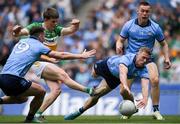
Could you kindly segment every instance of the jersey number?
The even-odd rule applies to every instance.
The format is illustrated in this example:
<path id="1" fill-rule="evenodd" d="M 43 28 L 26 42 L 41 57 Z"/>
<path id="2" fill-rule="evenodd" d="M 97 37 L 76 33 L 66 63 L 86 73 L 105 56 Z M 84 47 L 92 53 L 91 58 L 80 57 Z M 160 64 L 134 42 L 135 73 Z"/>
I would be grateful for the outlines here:
<path id="1" fill-rule="evenodd" d="M 19 42 L 16 47 L 16 49 L 15 53 L 20 53 L 24 52 L 29 49 L 29 44 L 28 44 L 25 42 Z"/>

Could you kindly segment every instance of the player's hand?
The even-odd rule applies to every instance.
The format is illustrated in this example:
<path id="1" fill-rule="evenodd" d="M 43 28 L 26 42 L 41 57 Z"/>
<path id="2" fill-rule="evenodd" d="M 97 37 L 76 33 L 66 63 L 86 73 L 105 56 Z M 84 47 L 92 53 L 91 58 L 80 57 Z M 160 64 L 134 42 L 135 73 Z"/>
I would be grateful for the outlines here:
<path id="1" fill-rule="evenodd" d="M 13 27 L 13 36 L 16 36 L 14 37 L 18 36 L 22 28 L 20 25 L 17 25 Z"/>
<path id="2" fill-rule="evenodd" d="M 95 53 L 96 55 L 96 50 L 95 49 L 88 51 L 86 51 L 86 48 L 81 55 L 82 55 L 82 59 L 91 58 L 89 57 L 94 57 Z"/>
<path id="3" fill-rule="evenodd" d="M 172 65 L 170 60 L 168 59 L 169 60 L 164 60 L 164 67 L 165 69 L 169 69 L 171 66 Z"/>
<path id="4" fill-rule="evenodd" d="M 52 57 L 50 61 L 55 64 L 57 64 L 61 61 L 60 60 L 53 58 Z"/>
<path id="5" fill-rule="evenodd" d="M 148 100 L 144 98 L 142 99 L 136 100 L 137 104 L 137 108 L 145 108 L 147 106 L 147 102 Z"/>
<path id="6" fill-rule="evenodd" d="M 123 47 L 121 46 L 116 45 L 116 53 L 122 55 L 123 55 Z"/>
<path id="7" fill-rule="evenodd" d="M 76 19 L 73 19 L 71 22 L 72 25 L 79 25 L 80 24 L 80 20 Z"/>

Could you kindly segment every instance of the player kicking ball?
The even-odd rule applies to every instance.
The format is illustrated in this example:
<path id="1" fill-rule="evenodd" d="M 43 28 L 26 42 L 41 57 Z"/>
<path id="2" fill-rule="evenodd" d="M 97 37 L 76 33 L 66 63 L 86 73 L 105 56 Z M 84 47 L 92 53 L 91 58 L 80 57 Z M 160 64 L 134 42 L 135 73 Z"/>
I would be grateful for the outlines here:
<path id="1" fill-rule="evenodd" d="M 41 43 L 44 41 L 44 28 L 40 27 L 34 27 L 30 32 L 30 37 L 28 38 L 22 39 L 16 44 L 7 61 L 0 75 L 0 87 L 6 96 L 1 97 L 0 100 L 0 104 L 18 104 L 26 102 L 28 100 L 28 96 L 34 96 L 34 97 L 30 104 L 30 109 L 25 121 L 26 123 L 35 122 L 39 123 L 43 121 L 41 121 L 35 117 L 34 118 L 35 113 L 39 110 L 40 106 L 42 105 L 45 94 L 45 90 L 40 85 L 27 80 L 24 77 L 30 68 L 33 64 L 33 63 L 39 59 L 41 55 L 45 55 L 58 59 L 74 58 L 75 59 L 79 58 L 84 59 L 94 56 L 96 52 L 95 50 L 88 51 L 81 54 L 74 54 L 66 52 L 57 52 L 50 49 Z M 82 89 L 81 91 L 89 94 L 93 94 L 93 90 L 87 90 L 88 88 L 83 86 L 72 80 L 64 70 L 60 69 L 59 68 L 59 73 L 57 69 L 57 75 L 50 75 L 52 79 L 59 78 L 57 79 L 61 81 L 65 84 L 69 83 L 72 85 L 76 85 Z"/>

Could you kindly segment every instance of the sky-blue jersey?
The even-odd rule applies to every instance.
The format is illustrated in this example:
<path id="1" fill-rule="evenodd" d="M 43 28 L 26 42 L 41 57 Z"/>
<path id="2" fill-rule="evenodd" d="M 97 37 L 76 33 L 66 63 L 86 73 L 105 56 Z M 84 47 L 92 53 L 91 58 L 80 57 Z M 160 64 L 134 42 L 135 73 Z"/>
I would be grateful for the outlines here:
<path id="1" fill-rule="evenodd" d="M 24 76 L 27 72 L 33 63 L 39 59 L 40 55 L 44 54 L 48 54 L 51 50 L 47 47 L 41 43 L 41 42 L 34 38 L 31 37 L 26 39 L 21 39 L 15 46 L 8 59 L 1 73 L 2 74 L 8 74 L 15 75 L 20 77 L 24 77 Z"/>
<path id="2" fill-rule="evenodd" d="M 128 69 L 128 73 L 127 75 L 128 79 L 137 77 L 144 78 L 145 78 L 149 79 L 148 72 L 146 66 L 145 66 L 141 68 L 137 68 L 135 65 L 135 58 L 136 54 L 132 54 L 130 53 L 122 56 L 118 55 L 113 56 L 108 59 L 107 64 L 109 69 L 112 74 L 113 75 L 118 78 L 119 78 L 119 65 L 121 64 L 125 65 Z"/>
<path id="3" fill-rule="evenodd" d="M 147 47 L 151 49 L 152 52 L 153 50 L 153 49 L 155 41 L 156 39 L 159 43 L 160 42 L 164 40 L 164 35 L 162 30 L 158 24 L 153 21 L 149 19 L 148 24 L 142 27 L 143 26 L 138 25 L 138 18 L 130 20 L 129 21 L 125 23 L 125 24 L 122 28 L 121 33 L 120 31 L 120 36 L 128 40 L 128 42 L 127 47 L 125 52 L 128 53 L 134 53 L 138 52 L 139 48 L 142 47 Z"/>

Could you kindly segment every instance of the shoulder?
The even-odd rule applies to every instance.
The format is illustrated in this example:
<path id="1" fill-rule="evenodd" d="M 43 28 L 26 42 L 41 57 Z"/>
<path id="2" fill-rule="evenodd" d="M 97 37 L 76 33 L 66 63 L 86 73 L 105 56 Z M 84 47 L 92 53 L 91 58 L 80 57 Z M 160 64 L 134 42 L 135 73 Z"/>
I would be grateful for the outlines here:
<path id="1" fill-rule="evenodd" d="M 160 28 L 159 24 L 151 19 L 150 18 L 151 26 L 152 28 L 158 30 L 156 29 Z"/>
<path id="2" fill-rule="evenodd" d="M 128 54 L 123 55 L 120 57 L 120 61 L 123 62 L 124 62 L 129 65 L 133 62 L 135 55 L 135 54 L 130 53 Z"/>
<path id="3" fill-rule="evenodd" d="M 125 23 L 125 25 L 130 26 L 133 24 L 134 24 L 135 20 L 136 19 L 132 19 L 128 21 Z"/>
<path id="4" fill-rule="evenodd" d="M 56 25 L 54 30 L 57 34 L 58 35 L 60 36 L 61 34 L 61 32 L 63 28 L 59 23 L 58 25 Z"/>
<path id="5" fill-rule="evenodd" d="M 130 61 L 130 59 L 134 59 L 134 58 L 136 54 L 132 53 L 130 53 L 123 55 L 122 58 L 123 56 L 129 59 Z"/>
<path id="6" fill-rule="evenodd" d="M 31 30 L 33 26 L 34 27 L 42 27 L 42 22 L 34 22 L 25 27 L 29 30 Z"/>

